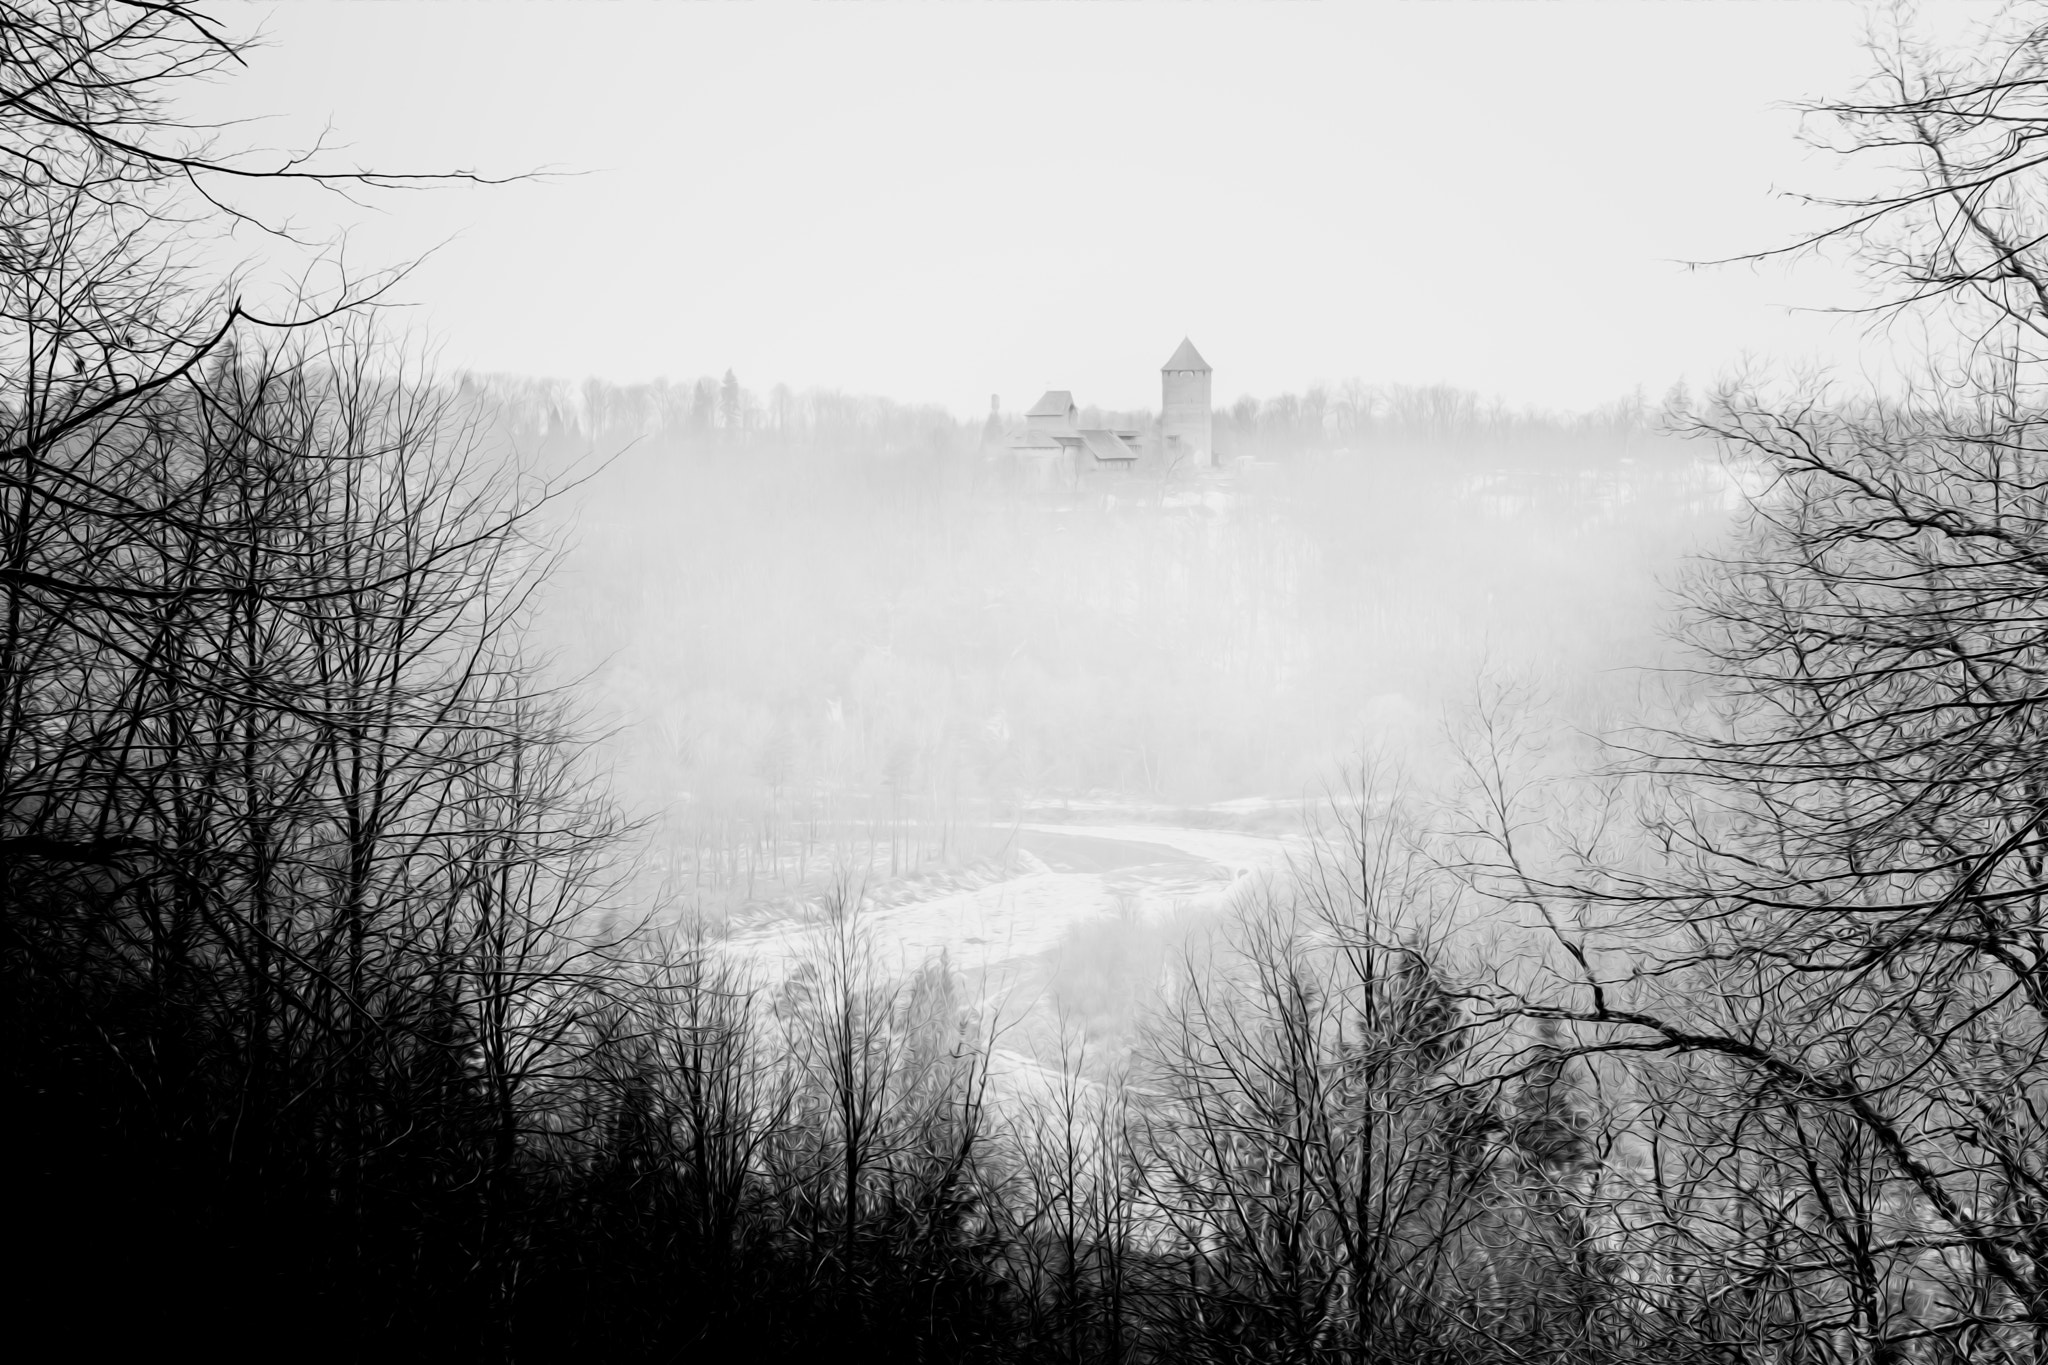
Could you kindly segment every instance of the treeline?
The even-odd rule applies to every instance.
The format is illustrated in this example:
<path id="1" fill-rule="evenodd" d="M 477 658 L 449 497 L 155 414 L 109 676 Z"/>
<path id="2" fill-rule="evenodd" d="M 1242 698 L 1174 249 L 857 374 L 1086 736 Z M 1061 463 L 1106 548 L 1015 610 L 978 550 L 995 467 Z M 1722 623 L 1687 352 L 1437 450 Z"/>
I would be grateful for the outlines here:
<path id="1" fill-rule="evenodd" d="M 999 442 L 1005 429 L 1023 422 L 1020 413 L 992 413 L 982 421 L 962 421 L 936 405 L 906 405 L 890 399 L 819 389 L 797 392 L 778 382 L 764 399 L 727 371 L 724 378 L 620 384 L 594 379 L 576 383 L 500 375 L 467 375 L 460 381 L 463 391 L 488 393 L 507 433 L 525 449 L 551 451 L 565 458 L 643 441 L 672 450 L 819 450 L 862 455 L 937 454 L 964 460 Z M 1248 394 L 1215 411 L 1217 447 L 1222 460 L 1287 458 L 1315 452 L 1453 452 L 1523 464 L 1560 458 L 1581 463 L 1677 448 L 1670 440 L 1696 401 L 1682 381 L 1653 403 L 1637 393 L 1580 414 L 1519 408 L 1454 385 L 1369 384 L 1356 380 L 1261 399 Z M 1146 430 L 1157 413 L 1086 407 L 1076 419 L 1084 426 Z"/>
<path id="2" fill-rule="evenodd" d="M 486 394 L 507 439 L 561 463 L 642 443 L 673 453 L 728 450 L 853 452 L 884 455 L 910 454 L 962 456 L 972 452 L 978 429 L 934 405 L 908 405 L 885 398 L 820 389 L 797 392 L 778 382 L 765 399 L 744 387 L 729 370 L 722 379 L 616 384 L 592 378 L 579 383 L 494 375 L 466 375 L 459 383 L 464 392 Z"/>
<path id="3" fill-rule="evenodd" d="M 1335 387 L 1315 386 L 1301 394 L 1285 393 L 1262 401 L 1248 394 L 1215 413 L 1215 441 L 1223 459 L 1285 459 L 1306 453 L 1331 452 L 1360 455 L 1460 456 L 1520 466 L 1538 466 L 1559 461 L 1576 466 L 1664 452 L 1677 457 L 1683 446 L 1671 438 L 1695 401 L 1681 380 L 1654 403 L 1638 392 L 1584 413 L 1560 413 L 1517 407 L 1453 385 L 1368 384 L 1354 379 Z"/>

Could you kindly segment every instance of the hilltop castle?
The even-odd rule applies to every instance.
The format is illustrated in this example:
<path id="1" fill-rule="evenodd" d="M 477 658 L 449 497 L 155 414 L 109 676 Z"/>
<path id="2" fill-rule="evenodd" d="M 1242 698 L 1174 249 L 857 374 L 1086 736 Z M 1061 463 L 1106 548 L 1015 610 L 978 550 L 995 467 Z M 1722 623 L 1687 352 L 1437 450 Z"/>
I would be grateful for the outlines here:
<path id="1" fill-rule="evenodd" d="M 1069 390 L 1048 390 L 1026 414 L 1023 426 L 1005 433 L 1000 431 L 999 400 L 994 400 L 984 444 L 994 452 L 1008 455 L 1023 473 L 1045 483 L 1076 481 L 1091 474 L 1123 475 L 1144 467 L 1163 470 L 1210 468 L 1215 464 L 1211 394 L 1211 368 L 1187 338 L 1161 368 L 1162 399 L 1160 416 L 1149 430 L 1078 427 L 1079 410 Z"/>

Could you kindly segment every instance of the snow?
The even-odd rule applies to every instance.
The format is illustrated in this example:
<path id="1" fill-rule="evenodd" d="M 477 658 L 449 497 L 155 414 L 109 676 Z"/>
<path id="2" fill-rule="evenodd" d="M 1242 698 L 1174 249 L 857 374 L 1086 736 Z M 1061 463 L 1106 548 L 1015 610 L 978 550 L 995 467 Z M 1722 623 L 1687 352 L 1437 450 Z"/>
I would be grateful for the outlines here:
<path id="1" fill-rule="evenodd" d="M 1244 832 L 1136 823 L 1075 825 L 1021 824 L 1014 874 L 982 886 L 942 890 L 910 900 L 866 904 L 858 920 L 875 945 L 879 967 L 907 971 L 942 952 L 971 977 L 980 974 L 989 993 L 1001 989 L 1017 964 L 1054 952 L 1071 929 L 1094 919 L 1121 914 L 1156 923 L 1179 909 L 1217 905 L 1248 878 L 1261 879 L 1283 872 L 1294 840 Z M 729 939 L 729 950 L 773 979 L 788 971 L 822 929 L 815 921 L 787 919 L 743 930 Z"/>

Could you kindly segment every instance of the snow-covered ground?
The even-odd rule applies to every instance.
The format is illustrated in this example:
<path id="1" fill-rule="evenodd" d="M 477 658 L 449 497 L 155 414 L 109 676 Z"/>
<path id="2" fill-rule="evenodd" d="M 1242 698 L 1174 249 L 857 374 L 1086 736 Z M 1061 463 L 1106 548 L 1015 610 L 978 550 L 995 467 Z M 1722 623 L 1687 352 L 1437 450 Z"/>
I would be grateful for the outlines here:
<path id="1" fill-rule="evenodd" d="M 1016 965 L 1051 953 L 1072 928 L 1096 917 L 1119 915 L 1158 922 L 1177 910 L 1206 908 L 1228 896 L 1241 880 L 1279 873 L 1295 841 L 1265 834 L 1135 823 L 1074 825 L 1020 824 L 1009 857 L 1009 874 L 979 886 L 884 898 L 859 912 L 883 969 L 910 970 L 941 952 L 992 994 L 1012 982 Z M 817 922 L 793 918 L 747 927 L 729 939 L 729 948 L 768 979 L 777 979 L 802 957 L 821 929 Z"/>
<path id="2" fill-rule="evenodd" d="M 1060 970 L 1072 931 L 1109 917 L 1170 930 L 1173 918 L 1220 909 L 1231 895 L 1279 876 L 1302 845 L 1299 837 L 1151 822 L 1128 808 L 1091 808 L 1081 817 L 1090 823 L 1026 823 L 1001 830 L 1010 837 L 1002 856 L 968 876 L 909 879 L 870 887 L 859 911 L 858 928 L 872 946 L 875 964 L 884 974 L 908 973 L 943 951 L 998 1029 L 988 1077 L 994 1093 L 1039 1109 L 1051 1104 L 1061 1086 L 1048 986 Z M 815 906 L 736 927 L 726 943 L 762 984 L 772 986 L 823 945 L 827 922 Z M 1089 1078 L 1081 1083 L 1091 1093 L 1101 1082 Z"/>

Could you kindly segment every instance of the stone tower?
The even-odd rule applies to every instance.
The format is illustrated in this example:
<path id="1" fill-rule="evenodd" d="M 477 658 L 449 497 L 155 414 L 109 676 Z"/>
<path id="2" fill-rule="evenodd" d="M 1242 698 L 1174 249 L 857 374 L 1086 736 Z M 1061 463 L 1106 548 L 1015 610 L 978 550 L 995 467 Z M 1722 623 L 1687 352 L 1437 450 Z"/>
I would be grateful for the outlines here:
<path id="1" fill-rule="evenodd" d="M 1001 419 L 1000 396 L 992 394 L 990 410 L 981 433 L 980 445 L 983 450 L 993 449 L 1001 443 L 1003 432 L 1003 427 Z"/>
<path id="2" fill-rule="evenodd" d="M 1161 441 L 1166 462 L 1186 468 L 1207 468 L 1215 465 L 1212 430 L 1211 369 L 1186 337 L 1162 369 Z"/>

